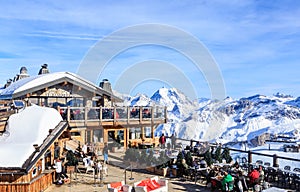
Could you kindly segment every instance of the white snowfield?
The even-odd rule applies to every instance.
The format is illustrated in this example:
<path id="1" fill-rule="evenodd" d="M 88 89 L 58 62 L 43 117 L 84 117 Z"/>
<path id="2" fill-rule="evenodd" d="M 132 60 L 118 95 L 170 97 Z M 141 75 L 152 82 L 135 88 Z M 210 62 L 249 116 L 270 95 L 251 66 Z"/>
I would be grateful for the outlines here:
<path id="1" fill-rule="evenodd" d="M 202 98 L 196 101 L 191 101 L 181 92 L 175 88 L 161 88 L 148 99 L 145 95 L 139 94 L 133 97 L 129 96 L 125 99 L 124 105 L 138 105 L 149 106 L 156 105 L 167 106 L 168 114 L 168 123 L 159 125 L 155 134 L 160 136 L 162 132 L 170 136 L 174 131 L 178 137 L 184 139 L 190 139 L 224 143 L 231 142 L 248 141 L 264 133 L 279 134 L 286 134 L 300 138 L 299 134 L 300 132 L 300 97 L 296 98 L 288 95 L 278 94 L 271 96 L 256 95 L 245 98 L 235 99 L 228 97 L 221 100 L 214 100 Z"/>
<path id="2" fill-rule="evenodd" d="M 133 97 L 127 95 L 124 105 L 140 105 L 149 106 L 156 105 L 167 106 L 168 114 L 168 123 L 159 125 L 156 130 L 155 135 L 158 136 L 162 133 L 169 136 L 175 131 L 177 138 L 198 140 L 222 143 L 233 142 L 242 142 L 249 141 L 254 138 L 265 133 L 276 134 L 284 134 L 296 138 L 299 142 L 300 138 L 300 97 L 296 98 L 289 95 L 277 94 L 272 96 L 256 95 L 245 98 L 235 99 L 228 97 L 220 101 L 202 98 L 192 102 L 181 92 L 175 88 L 161 88 L 148 99 L 145 95 L 139 94 Z M 272 150 L 268 151 L 268 146 L 263 146 L 251 149 L 251 150 L 272 155 L 276 153 L 279 156 L 283 156 L 300 159 L 300 153 L 283 152 L 282 144 L 273 144 Z M 280 167 L 289 164 L 293 167 L 300 167 L 300 163 L 283 160 L 279 160 Z M 272 164 L 272 158 L 253 155 L 253 162 L 259 159 Z M 243 154 L 237 154 L 233 157 L 243 156 L 247 157 L 247 153 Z M 232 146 L 232 147 L 244 149 L 244 146 Z"/>
<path id="3" fill-rule="evenodd" d="M 22 167 L 23 164 L 35 150 L 33 146 L 34 144 L 41 145 L 49 133 L 49 129 L 55 128 L 62 120 L 62 118 L 58 111 L 52 108 L 42 107 L 35 105 L 28 107 L 16 114 L 11 115 L 9 119 L 7 124 L 6 131 L 0 138 L 0 167 Z"/>

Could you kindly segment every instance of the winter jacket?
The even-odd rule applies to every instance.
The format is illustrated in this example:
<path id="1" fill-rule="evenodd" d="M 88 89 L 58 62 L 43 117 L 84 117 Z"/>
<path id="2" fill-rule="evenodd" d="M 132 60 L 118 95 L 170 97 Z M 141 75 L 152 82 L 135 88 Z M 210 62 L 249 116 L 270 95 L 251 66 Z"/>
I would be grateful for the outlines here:
<path id="1" fill-rule="evenodd" d="M 256 183 L 258 181 L 260 174 L 255 168 L 252 172 L 250 172 L 248 176 L 250 180 L 250 183 Z"/>
<path id="2" fill-rule="evenodd" d="M 224 177 L 221 182 L 222 186 L 222 190 L 226 190 L 226 186 L 229 186 L 229 183 L 231 186 L 232 184 L 231 189 L 233 187 L 233 183 L 232 185 L 233 179 L 232 176 L 229 174 L 228 174 L 225 176 Z"/>

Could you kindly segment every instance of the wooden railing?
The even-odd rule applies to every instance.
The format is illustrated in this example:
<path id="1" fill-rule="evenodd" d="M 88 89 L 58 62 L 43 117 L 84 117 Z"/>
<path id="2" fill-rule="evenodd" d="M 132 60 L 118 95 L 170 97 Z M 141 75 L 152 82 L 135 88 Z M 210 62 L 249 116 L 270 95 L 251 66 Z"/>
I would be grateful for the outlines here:
<path id="1" fill-rule="evenodd" d="M 0 107 L 0 119 L 7 118 L 11 115 L 15 113 L 16 111 L 11 109 L 10 107 Z"/>
<path id="2" fill-rule="evenodd" d="M 67 106 L 69 107 L 58 107 L 58 110 L 62 116 L 65 121 L 72 122 L 90 122 L 94 121 L 96 122 L 100 121 L 101 122 L 125 122 L 129 123 L 133 121 L 137 121 L 141 122 L 146 121 L 162 121 L 167 122 L 167 111 L 166 107 L 155 106 L 149 107 L 127 107 L 129 106 L 121 107 L 73 107 Z"/>
<path id="3" fill-rule="evenodd" d="M 300 159 L 296 158 L 282 156 L 275 154 L 271 154 L 261 153 L 249 150 L 242 150 L 233 148 L 229 148 L 227 147 L 231 153 L 233 152 L 237 152 L 240 154 L 244 153 L 245 155 L 246 153 L 246 159 L 248 164 L 252 164 L 253 162 L 253 155 L 259 156 L 262 157 L 269 157 L 271 160 L 271 162 L 270 162 L 273 167 L 277 167 L 280 166 L 279 160 L 285 160 L 293 162 L 298 162 L 300 165 Z M 193 143 L 198 141 L 194 140 L 190 140 L 177 138 L 177 142 L 180 142 L 185 144 L 186 147 L 186 145 L 190 145 Z M 217 148 L 215 147 L 219 146 L 214 143 L 209 143 L 210 147 L 212 147 Z M 224 145 L 220 148 L 225 149 Z M 202 142 L 204 141 L 199 141 Z M 257 159 L 259 159 L 258 157 Z"/>

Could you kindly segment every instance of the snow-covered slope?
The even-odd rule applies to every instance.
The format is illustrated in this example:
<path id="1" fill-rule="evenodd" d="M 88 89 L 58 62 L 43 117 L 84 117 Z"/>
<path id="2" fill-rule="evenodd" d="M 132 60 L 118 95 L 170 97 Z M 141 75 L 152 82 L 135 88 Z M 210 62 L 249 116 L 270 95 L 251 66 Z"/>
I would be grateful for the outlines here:
<path id="1" fill-rule="evenodd" d="M 191 101 L 181 92 L 174 88 L 169 89 L 165 88 L 161 88 L 150 98 L 141 94 L 134 97 L 129 97 L 125 100 L 126 105 L 141 105 L 145 106 L 154 105 L 160 105 L 167 106 L 169 123 L 161 125 L 156 129 L 156 135 L 160 135 L 163 131 L 167 136 L 175 132 L 178 137 L 186 139 L 207 140 L 225 143 L 229 142 L 248 141 L 264 133 L 277 134 L 286 133 L 290 135 L 300 131 L 300 98 L 294 98 L 290 95 L 276 94 L 272 96 L 256 95 L 245 98 L 237 99 L 233 99 L 229 97 L 219 101 L 202 98 L 195 101 Z"/>

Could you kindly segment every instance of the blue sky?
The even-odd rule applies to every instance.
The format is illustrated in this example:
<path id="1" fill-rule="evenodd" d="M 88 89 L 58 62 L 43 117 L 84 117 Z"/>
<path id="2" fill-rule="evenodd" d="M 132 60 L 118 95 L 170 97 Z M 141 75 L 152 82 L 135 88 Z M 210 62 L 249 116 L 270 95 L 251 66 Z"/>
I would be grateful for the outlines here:
<path id="1" fill-rule="evenodd" d="M 77 73 L 83 60 L 89 51 L 100 41 L 114 32 L 131 26 L 151 23 L 172 26 L 184 31 L 199 40 L 211 55 L 218 66 L 221 73 L 226 91 L 226 95 L 235 98 L 250 96 L 256 94 L 271 95 L 278 92 L 300 97 L 300 79 L 298 74 L 300 66 L 300 2 L 296 0 L 276 0 L 270 1 L 236 0 L 228 1 L 222 0 L 176 1 L 74 1 L 70 3 L 62 1 L 48 1 L 1 1 L 0 12 L 0 63 L 1 67 L 0 76 L 0 84 L 4 84 L 7 79 L 14 77 L 22 66 L 26 66 L 30 75 L 36 75 L 41 65 L 48 62 L 50 72 L 63 71 L 69 71 Z M 161 64 L 166 63 L 174 70 L 168 70 L 165 66 L 157 70 L 161 78 L 140 79 L 139 83 L 133 84 L 130 76 L 126 78 L 126 89 L 117 91 L 125 91 L 133 95 L 140 91 L 150 96 L 160 87 L 179 87 L 191 86 L 197 97 L 211 97 L 210 86 L 202 72 L 186 57 L 182 53 L 170 48 L 157 45 L 143 45 L 131 48 L 115 55 L 94 80 L 98 84 L 101 79 L 105 78 L 109 79 L 114 87 L 118 81 L 128 69 L 133 69 L 142 63 L 149 63 L 157 61 Z M 147 74 L 151 68 L 143 68 L 134 72 Z M 179 76 L 178 70 L 185 78 L 178 82 Z M 116 40 L 121 41 L 125 38 L 121 37 Z M 186 94 L 193 97 L 191 93 Z M 157 30 L 157 35 L 161 32 Z"/>

